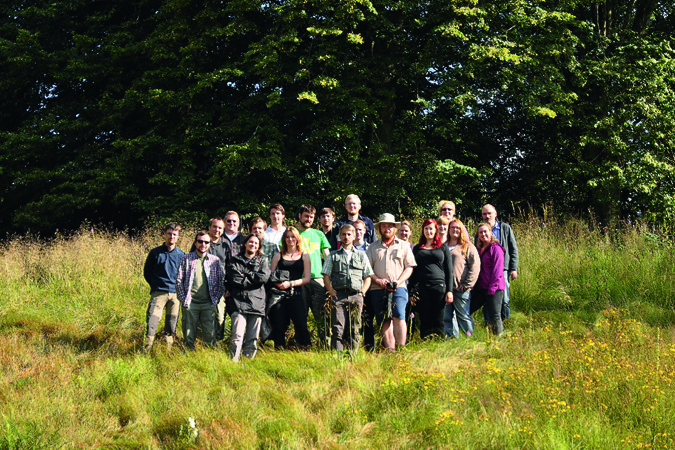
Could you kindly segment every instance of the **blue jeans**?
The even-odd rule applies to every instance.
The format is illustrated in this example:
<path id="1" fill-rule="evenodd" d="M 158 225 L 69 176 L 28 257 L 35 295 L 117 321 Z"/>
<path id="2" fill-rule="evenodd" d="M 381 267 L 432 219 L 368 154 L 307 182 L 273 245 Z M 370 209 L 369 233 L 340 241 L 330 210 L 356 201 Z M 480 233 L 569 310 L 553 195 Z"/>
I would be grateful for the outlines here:
<path id="1" fill-rule="evenodd" d="M 504 274 L 505 284 L 505 288 L 503 297 L 503 301 L 501 315 L 503 320 L 510 318 L 510 281 L 509 271 L 505 270 Z"/>
<path id="2" fill-rule="evenodd" d="M 469 332 L 473 333 L 474 327 L 473 319 L 470 314 L 470 291 L 464 292 L 453 292 L 453 304 L 446 305 L 445 310 L 444 323 L 446 336 L 458 338 L 460 337 L 459 328 L 465 333 Z"/>
<path id="3" fill-rule="evenodd" d="M 387 300 L 387 291 L 384 289 L 380 289 L 376 290 L 371 290 L 372 299 L 378 326 L 379 328 L 382 324 L 388 308 L 386 300 Z M 408 302 L 408 292 L 406 288 L 398 287 L 393 294 L 394 304 L 392 308 L 392 317 L 402 320 L 405 320 L 405 309 Z"/>

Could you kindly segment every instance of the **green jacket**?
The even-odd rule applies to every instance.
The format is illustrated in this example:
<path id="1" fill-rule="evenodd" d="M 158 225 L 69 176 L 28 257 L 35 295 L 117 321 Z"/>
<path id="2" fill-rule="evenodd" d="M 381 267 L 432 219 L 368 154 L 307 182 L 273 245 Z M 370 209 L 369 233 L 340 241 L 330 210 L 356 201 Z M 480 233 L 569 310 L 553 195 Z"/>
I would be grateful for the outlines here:
<path id="1" fill-rule="evenodd" d="M 364 283 L 364 269 L 368 263 L 366 253 L 361 251 L 352 251 L 351 257 L 350 261 L 344 248 L 331 253 L 330 257 L 332 260 L 332 267 L 330 277 L 333 288 L 337 291 L 344 290 L 351 290 L 356 292 L 361 291 Z"/>

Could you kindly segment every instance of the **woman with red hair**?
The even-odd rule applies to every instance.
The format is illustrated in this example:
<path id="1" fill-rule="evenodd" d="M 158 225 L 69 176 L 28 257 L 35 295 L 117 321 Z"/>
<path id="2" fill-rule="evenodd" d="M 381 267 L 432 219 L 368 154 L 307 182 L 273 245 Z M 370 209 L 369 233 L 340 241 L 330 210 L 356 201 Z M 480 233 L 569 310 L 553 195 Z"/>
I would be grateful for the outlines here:
<path id="1" fill-rule="evenodd" d="M 418 244 L 413 250 L 417 265 L 414 271 L 411 283 L 416 283 L 419 297 L 416 307 L 420 321 L 420 337 L 423 339 L 434 334 L 440 337 L 444 336 L 444 317 L 445 305 L 453 302 L 453 264 L 451 250 L 442 243 L 437 221 L 427 218 L 422 224 L 422 234 Z"/>

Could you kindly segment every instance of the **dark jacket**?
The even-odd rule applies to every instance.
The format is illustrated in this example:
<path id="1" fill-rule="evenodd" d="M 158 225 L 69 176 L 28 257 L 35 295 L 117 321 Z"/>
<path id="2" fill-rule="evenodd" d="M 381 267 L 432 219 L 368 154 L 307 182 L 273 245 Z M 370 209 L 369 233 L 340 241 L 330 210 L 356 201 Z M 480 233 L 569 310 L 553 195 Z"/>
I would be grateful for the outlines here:
<path id="1" fill-rule="evenodd" d="M 505 248 L 504 265 L 505 271 L 517 271 L 518 267 L 518 249 L 512 228 L 507 224 L 503 222 L 500 222 L 500 245 Z"/>
<path id="2" fill-rule="evenodd" d="M 184 252 L 177 247 L 173 251 L 169 251 L 168 247 L 164 244 L 153 249 L 149 253 L 144 266 L 144 277 L 146 281 L 150 286 L 151 291 L 158 291 L 172 293 L 176 293 L 176 275 L 181 257 L 184 256 Z"/>
<path id="3" fill-rule="evenodd" d="M 227 298 L 226 307 L 227 313 L 231 315 L 236 312 L 264 316 L 266 303 L 265 285 L 270 275 L 270 271 L 267 261 L 263 258 L 255 256 L 250 259 L 241 254 L 230 257 L 226 273 L 226 287 L 230 294 Z"/>

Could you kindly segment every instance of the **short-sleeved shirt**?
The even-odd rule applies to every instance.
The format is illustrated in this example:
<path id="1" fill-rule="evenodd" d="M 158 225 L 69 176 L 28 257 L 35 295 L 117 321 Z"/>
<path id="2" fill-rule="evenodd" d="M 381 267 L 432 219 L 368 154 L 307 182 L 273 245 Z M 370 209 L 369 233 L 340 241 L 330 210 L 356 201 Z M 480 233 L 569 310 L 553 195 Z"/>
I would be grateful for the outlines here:
<path id="1" fill-rule="evenodd" d="M 282 237 L 287 227 L 283 227 L 278 231 L 273 230 L 269 225 L 263 237 L 262 248 L 263 256 L 271 266 L 271 261 L 274 255 L 275 254 L 280 251 Z"/>
<path id="2" fill-rule="evenodd" d="M 325 260 L 322 271 L 322 274 L 330 276 L 332 272 L 333 262 L 333 258 L 330 257 Z M 363 280 L 372 275 L 374 275 L 369 261 L 366 256 L 363 272 Z M 348 251 L 343 248 L 331 253 L 331 255 L 337 252 L 346 252 L 349 256 L 349 261 L 353 256 L 353 252 L 359 251 L 360 253 L 366 253 L 362 251 L 354 248 Z"/>
<path id="3" fill-rule="evenodd" d="M 381 239 L 375 242 L 369 246 L 366 252 L 374 273 L 377 278 L 386 278 L 393 281 L 398 279 L 405 269 L 416 266 L 415 258 L 408 243 L 395 237 L 390 247 L 383 243 Z M 375 290 L 383 288 L 373 282 L 371 289 Z M 398 287 L 406 288 L 406 285 Z"/>
<path id="4" fill-rule="evenodd" d="M 322 278 L 322 257 L 324 249 L 330 250 L 330 245 L 326 237 L 323 232 L 312 228 L 308 228 L 300 233 L 304 250 L 309 254 L 311 266 L 311 278 Z"/>

